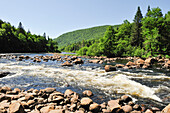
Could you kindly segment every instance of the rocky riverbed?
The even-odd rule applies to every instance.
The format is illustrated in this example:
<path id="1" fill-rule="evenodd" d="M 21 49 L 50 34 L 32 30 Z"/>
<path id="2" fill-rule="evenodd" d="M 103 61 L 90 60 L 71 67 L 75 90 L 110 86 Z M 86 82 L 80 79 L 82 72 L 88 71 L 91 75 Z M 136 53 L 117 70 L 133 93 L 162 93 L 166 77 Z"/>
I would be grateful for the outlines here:
<path id="1" fill-rule="evenodd" d="M 99 104 L 95 102 L 90 98 L 93 94 L 90 90 L 86 90 L 81 95 L 77 93 L 69 89 L 68 89 L 63 93 L 62 93 L 58 91 L 57 92 L 55 88 L 47 88 L 39 90 L 33 88 L 28 90 L 29 91 L 20 90 L 19 88 L 15 88 L 14 90 L 8 87 L 1 87 L 0 90 L 0 112 L 3 113 L 33 113 L 73 113 L 71 112 L 80 113 L 144 113 L 169 113 L 170 111 L 170 104 L 165 108 L 162 110 L 158 108 L 154 107 L 150 108 L 142 104 L 143 105 L 135 104 L 132 100 L 132 98 L 126 95 L 121 96 L 121 98 L 120 98 Z"/>

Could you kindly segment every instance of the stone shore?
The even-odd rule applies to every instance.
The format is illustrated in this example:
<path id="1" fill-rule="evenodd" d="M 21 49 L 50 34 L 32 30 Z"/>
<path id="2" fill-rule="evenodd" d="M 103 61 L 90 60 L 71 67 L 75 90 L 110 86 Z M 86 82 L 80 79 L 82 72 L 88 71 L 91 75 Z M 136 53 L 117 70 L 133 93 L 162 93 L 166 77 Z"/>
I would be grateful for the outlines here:
<path id="1" fill-rule="evenodd" d="M 91 98 L 92 95 L 93 97 L 93 93 L 89 90 L 85 90 L 83 93 L 84 96 L 82 97 L 77 93 L 69 89 L 68 89 L 63 93 L 62 93 L 58 91 L 57 92 L 55 88 L 48 88 L 39 90 L 35 89 L 31 89 L 27 91 L 21 90 L 19 88 L 15 88 L 14 90 L 8 87 L 1 87 L 0 90 L 0 113 L 75 113 L 126 113 L 170 113 L 170 104 L 162 110 L 158 108 L 154 107 L 150 108 L 147 108 L 141 105 L 136 104 L 132 102 L 132 98 L 126 95 L 121 96 L 119 99 L 111 100 L 107 102 L 102 103 L 102 104 L 95 103 Z"/>

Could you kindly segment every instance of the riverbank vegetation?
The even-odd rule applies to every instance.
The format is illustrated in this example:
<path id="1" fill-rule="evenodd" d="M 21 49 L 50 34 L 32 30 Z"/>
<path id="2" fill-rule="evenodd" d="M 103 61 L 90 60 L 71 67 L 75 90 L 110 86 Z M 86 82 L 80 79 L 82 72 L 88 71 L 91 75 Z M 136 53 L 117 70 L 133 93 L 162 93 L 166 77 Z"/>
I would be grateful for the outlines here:
<path id="1" fill-rule="evenodd" d="M 32 34 L 28 29 L 28 32 L 25 31 L 23 26 L 21 22 L 19 24 L 18 28 L 16 28 L 9 23 L 10 22 L 5 22 L 1 20 L 0 21 L 0 53 L 17 52 L 59 52 L 58 49 L 57 43 L 52 40 L 51 38 L 45 36 L 47 35 L 44 32 L 43 36 Z"/>
<path id="2" fill-rule="evenodd" d="M 143 57 L 156 56 L 160 54 L 164 56 L 169 57 L 170 55 L 170 10 L 167 14 L 163 15 L 161 10 L 159 7 L 150 9 L 149 5 L 148 8 L 147 12 L 145 16 L 143 16 L 139 6 L 138 8 L 133 21 L 131 24 L 128 20 L 125 20 L 120 26 L 116 27 L 111 26 L 107 26 L 107 29 L 104 35 L 99 38 L 100 39 L 85 40 L 71 44 L 62 48 L 62 50 L 72 52 L 76 52 L 80 55 L 97 56 L 99 56 L 103 55 L 108 57 L 123 56 L 136 56 Z"/>

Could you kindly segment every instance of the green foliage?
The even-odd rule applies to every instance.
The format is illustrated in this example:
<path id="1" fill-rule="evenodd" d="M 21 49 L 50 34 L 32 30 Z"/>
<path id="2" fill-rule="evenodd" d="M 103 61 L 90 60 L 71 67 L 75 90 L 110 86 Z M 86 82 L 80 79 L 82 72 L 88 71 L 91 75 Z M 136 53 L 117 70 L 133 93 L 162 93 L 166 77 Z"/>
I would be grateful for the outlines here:
<path id="1" fill-rule="evenodd" d="M 88 47 L 83 47 L 77 52 L 79 56 L 80 55 L 86 55 L 87 50 L 88 52 Z"/>
<path id="2" fill-rule="evenodd" d="M 75 43 L 78 43 L 84 40 L 86 41 L 88 40 L 99 39 L 104 36 L 104 34 L 106 30 L 106 28 L 109 26 L 105 25 L 107 26 L 100 26 L 91 28 L 78 30 L 71 32 L 66 33 L 62 35 L 55 39 L 53 40 L 57 42 L 58 42 L 58 46 L 61 51 L 62 48 Z M 116 27 L 119 25 L 114 26 Z"/>
<path id="3" fill-rule="evenodd" d="M 100 45 L 100 47 L 103 54 L 104 55 L 110 57 L 111 57 L 115 56 L 114 52 L 115 46 L 115 40 L 116 42 L 115 37 L 115 32 L 113 27 L 111 26 L 109 26 L 106 31 L 104 36 L 102 40 L 101 38 Z"/>
<path id="4" fill-rule="evenodd" d="M 44 36 L 36 35 L 32 35 L 30 31 L 28 32 L 25 31 L 23 27 L 21 21 L 19 24 L 18 28 L 14 28 L 16 27 L 10 25 L 10 23 L 2 22 L 4 21 L 0 20 L 0 52 L 49 52 L 47 51 L 54 52 L 58 52 L 58 50 L 57 43 L 53 41 L 53 40 L 49 38 L 48 41 Z"/>

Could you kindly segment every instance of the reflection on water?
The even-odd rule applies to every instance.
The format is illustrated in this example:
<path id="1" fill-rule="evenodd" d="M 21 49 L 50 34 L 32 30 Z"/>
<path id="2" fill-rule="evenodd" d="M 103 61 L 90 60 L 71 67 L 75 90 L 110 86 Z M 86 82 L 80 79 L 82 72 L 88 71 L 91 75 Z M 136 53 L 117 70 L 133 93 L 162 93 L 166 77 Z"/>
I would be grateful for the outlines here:
<path id="1" fill-rule="evenodd" d="M 52 61 L 36 63 L 29 59 L 21 61 L 17 61 L 14 59 L 6 60 L 8 59 L 0 59 L 0 70 L 5 72 L 7 71 L 11 73 L 7 76 L 3 78 L 0 78 L 0 86 L 8 86 L 13 88 L 17 87 L 26 90 L 33 88 L 40 89 L 48 87 L 54 87 L 58 90 L 62 92 L 69 88 L 79 93 L 86 89 L 92 90 L 95 95 L 93 99 L 98 102 L 102 102 L 110 99 L 111 98 L 117 98 L 124 94 L 130 95 L 136 100 L 140 103 L 140 102 L 145 103 L 153 103 L 158 105 L 158 107 L 166 105 L 170 102 L 170 78 L 167 74 L 157 70 L 145 70 L 141 69 L 125 70 L 120 70 L 113 72 L 104 72 L 104 65 L 100 64 L 93 64 L 86 61 L 89 59 L 83 59 L 85 63 L 81 65 L 75 65 L 72 67 L 61 67 L 62 61 Z M 38 55 L 45 55 L 52 56 L 52 54 L 24 54 L 25 56 L 28 55 L 31 57 Z M 19 55 L 21 54 L 16 54 Z"/>

